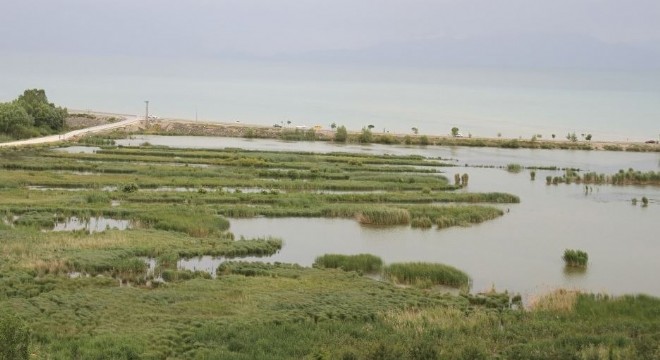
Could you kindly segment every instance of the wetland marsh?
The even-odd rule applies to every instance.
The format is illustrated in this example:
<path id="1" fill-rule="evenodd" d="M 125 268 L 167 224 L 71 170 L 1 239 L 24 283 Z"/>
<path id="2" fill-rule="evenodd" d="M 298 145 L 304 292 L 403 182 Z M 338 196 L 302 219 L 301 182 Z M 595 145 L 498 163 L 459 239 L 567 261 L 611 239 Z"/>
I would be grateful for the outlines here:
<path id="1" fill-rule="evenodd" d="M 148 136 L 116 141 L 115 146 L 57 148 L 45 147 L 4 149 L 0 154 L 1 277 L 0 314 L 14 313 L 31 332 L 32 358 L 370 358 L 383 354 L 396 358 L 529 358 L 534 346 L 544 350 L 539 358 L 581 357 L 608 352 L 622 358 L 660 355 L 657 334 L 659 301 L 660 289 L 657 283 L 659 243 L 655 240 L 660 212 L 660 189 L 656 186 L 592 185 L 591 191 L 582 184 L 546 185 L 544 178 L 564 174 L 564 168 L 610 173 L 631 167 L 643 171 L 658 171 L 659 154 L 561 151 L 353 145 L 233 139 Z M 330 269 L 349 260 L 326 257 L 322 268 L 311 267 L 325 254 L 362 255 L 383 274 L 375 280 L 359 272 Z M 585 249 L 589 254 L 589 268 L 579 272 L 565 270 L 561 256 L 565 248 Z M 460 296 L 428 286 L 435 283 L 463 288 Z M 469 175 L 468 186 L 454 184 L 454 174 Z M 523 166 L 520 173 L 506 172 L 506 165 L 514 162 Z M 649 199 L 646 207 L 630 205 L 632 197 Z M 594 296 L 555 288 L 610 294 Z M 529 168 L 536 168 L 537 180 L 530 180 Z M 573 342 L 564 342 L 559 334 L 565 331 Z M 601 313 L 601 317 L 584 319 L 584 314 Z M 632 325 L 640 336 L 628 337 Z M 412 286 L 398 286 L 405 278 Z M 506 339 L 495 334 L 505 330 Z"/>

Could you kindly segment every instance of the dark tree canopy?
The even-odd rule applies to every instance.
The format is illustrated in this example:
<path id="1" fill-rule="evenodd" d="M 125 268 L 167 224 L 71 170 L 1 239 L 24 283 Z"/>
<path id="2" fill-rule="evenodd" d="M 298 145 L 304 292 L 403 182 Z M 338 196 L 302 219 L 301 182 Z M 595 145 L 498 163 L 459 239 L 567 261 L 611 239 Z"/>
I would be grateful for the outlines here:
<path id="1" fill-rule="evenodd" d="M 23 137 L 23 136 L 28 129 L 34 125 L 34 120 L 25 110 L 25 109 L 14 102 L 10 103 L 0 103 L 0 133 L 6 134 L 12 137 L 17 138 Z"/>
<path id="2" fill-rule="evenodd" d="M 0 134 L 14 138 L 24 138 L 37 136 L 61 131 L 64 127 L 64 122 L 68 114 L 66 108 L 59 107 L 52 103 L 49 103 L 44 89 L 28 89 L 14 101 L 6 103 L 0 103 Z"/>
<path id="3" fill-rule="evenodd" d="M 44 126 L 57 131 L 62 130 L 64 126 L 64 121 L 67 115 L 67 110 L 60 107 L 56 107 L 53 103 L 49 103 L 44 89 L 28 89 L 30 90 L 25 90 L 23 94 L 19 96 L 16 102 L 27 111 L 27 112 L 34 120 L 35 126 L 40 127 L 44 127 Z"/>

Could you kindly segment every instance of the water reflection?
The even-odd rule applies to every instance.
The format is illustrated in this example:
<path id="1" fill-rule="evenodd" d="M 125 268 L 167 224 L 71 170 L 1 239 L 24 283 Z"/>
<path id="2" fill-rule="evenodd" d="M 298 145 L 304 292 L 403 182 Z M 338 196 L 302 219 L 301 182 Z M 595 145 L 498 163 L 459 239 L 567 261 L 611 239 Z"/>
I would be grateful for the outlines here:
<path id="1" fill-rule="evenodd" d="M 55 148 L 52 150 L 57 151 L 69 153 L 94 153 L 101 149 L 100 147 L 84 146 L 71 146 L 67 147 Z"/>
<path id="2" fill-rule="evenodd" d="M 53 231 L 73 231 L 84 230 L 90 233 L 101 232 L 110 229 L 125 230 L 132 227 L 132 222 L 129 220 L 122 220 L 100 217 L 81 218 L 75 217 L 70 217 L 65 221 L 56 223 L 52 230 Z"/>

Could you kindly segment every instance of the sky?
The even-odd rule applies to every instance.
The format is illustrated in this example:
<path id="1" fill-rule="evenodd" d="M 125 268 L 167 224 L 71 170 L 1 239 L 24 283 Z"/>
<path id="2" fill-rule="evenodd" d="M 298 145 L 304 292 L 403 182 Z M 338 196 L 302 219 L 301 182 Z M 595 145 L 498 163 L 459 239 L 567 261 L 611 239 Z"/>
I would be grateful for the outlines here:
<path id="1" fill-rule="evenodd" d="M 169 56 L 221 58 L 261 58 L 310 61 L 382 61 L 405 65 L 434 64 L 469 64 L 482 66 L 631 67 L 660 67 L 660 0 L 296 0 L 191 0 L 183 1 L 161 0 L 3 0 L 0 15 L 0 51 L 7 54 L 19 53 L 145 56 Z"/>

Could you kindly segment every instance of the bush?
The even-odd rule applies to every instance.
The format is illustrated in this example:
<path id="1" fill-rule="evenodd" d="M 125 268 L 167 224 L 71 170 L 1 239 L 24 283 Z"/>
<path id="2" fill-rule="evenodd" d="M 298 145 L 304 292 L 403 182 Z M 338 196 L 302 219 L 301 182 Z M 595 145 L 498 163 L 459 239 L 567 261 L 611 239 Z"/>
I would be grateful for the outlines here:
<path id="1" fill-rule="evenodd" d="M 337 142 L 342 142 L 342 143 L 346 142 L 348 137 L 347 130 L 345 126 L 339 126 L 336 131 L 334 138 L 334 141 Z"/>
<path id="2" fill-rule="evenodd" d="M 579 250 L 566 249 L 564 252 L 563 259 L 567 266 L 576 267 L 586 267 L 588 262 L 588 255 L 586 252 Z"/>
<path id="3" fill-rule="evenodd" d="M 128 193 L 132 193 L 138 191 L 139 189 L 138 185 L 134 183 L 130 183 L 132 184 L 124 184 L 121 188 L 122 192 Z"/>

